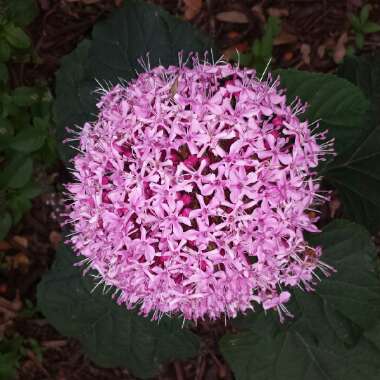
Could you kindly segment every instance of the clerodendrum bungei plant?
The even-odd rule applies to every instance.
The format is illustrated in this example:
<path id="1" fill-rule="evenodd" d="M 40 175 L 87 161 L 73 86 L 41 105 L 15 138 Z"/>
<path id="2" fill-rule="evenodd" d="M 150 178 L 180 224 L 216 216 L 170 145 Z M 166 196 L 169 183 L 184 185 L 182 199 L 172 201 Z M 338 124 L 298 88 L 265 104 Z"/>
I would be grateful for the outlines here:
<path id="1" fill-rule="evenodd" d="M 114 298 L 131 309 L 141 302 L 140 311 L 145 316 L 152 312 L 155 320 L 166 313 L 183 315 L 185 319 L 236 317 L 238 312 L 253 309 L 253 303 L 262 304 L 264 309 L 277 308 L 281 318 L 289 313 L 284 305 L 291 296 L 283 287 L 304 286 L 307 291 L 313 288 L 316 267 L 326 272 L 331 269 L 319 260 L 321 250 L 310 248 L 303 238 L 303 231 L 318 231 L 306 212 L 320 197 L 314 171 L 320 157 L 331 150 L 329 141 L 323 149 L 316 139 L 324 139 L 324 133 L 312 134 L 308 123 L 299 121 L 297 115 L 304 109 L 298 101 L 291 107 L 286 104 L 286 98 L 270 78 L 265 83 L 256 78 L 254 70 L 239 69 L 228 64 L 210 64 L 193 57 L 191 69 L 183 65 L 149 69 L 125 86 L 117 85 L 103 94 L 98 104 L 99 115 L 95 123 L 86 123 L 79 133 L 80 151 L 74 158 L 74 177 L 78 181 L 67 186 L 72 200 L 68 219 L 73 225 L 74 235 L 70 240 L 77 253 L 86 257 L 83 261 L 99 273 L 99 283 L 115 287 Z"/>
<path id="2" fill-rule="evenodd" d="M 142 379 L 153 376 L 162 362 L 196 356 L 200 340 L 194 332 L 197 322 L 221 319 L 240 332 L 223 336 L 219 348 L 238 379 L 333 379 L 377 379 L 380 374 L 380 285 L 375 269 L 376 251 L 364 226 L 375 232 L 379 228 L 380 188 L 380 131 L 375 111 L 380 98 L 379 57 L 352 58 L 344 63 L 337 76 L 281 70 L 258 79 L 253 70 L 205 59 L 211 47 L 193 28 L 151 5 L 132 1 L 94 29 L 93 35 L 64 60 L 57 79 L 58 138 L 76 143 L 74 151 L 67 143 L 61 146 L 61 155 L 73 172 L 73 182 L 66 186 L 70 197 L 67 242 L 58 249 L 56 263 L 39 286 L 39 305 L 56 329 L 81 341 L 87 353 L 99 366 L 126 366 Z M 336 220 L 319 230 L 317 214 L 330 194 L 319 189 L 323 176 L 326 189 L 338 191 L 347 220 Z M 149 54 L 142 71 L 137 61 Z"/>

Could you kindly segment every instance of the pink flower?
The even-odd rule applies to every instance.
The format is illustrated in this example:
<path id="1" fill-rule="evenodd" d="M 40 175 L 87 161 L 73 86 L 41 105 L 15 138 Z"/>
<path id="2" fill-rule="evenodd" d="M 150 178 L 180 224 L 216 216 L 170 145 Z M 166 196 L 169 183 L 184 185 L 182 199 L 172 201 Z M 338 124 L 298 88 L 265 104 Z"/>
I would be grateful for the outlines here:
<path id="1" fill-rule="evenodd" d="M 127 86 L 118 85 L 104 93 L 98 104 L 99 114 L 95 122 L 85 124 L 79 136 L 80 152 L 74 159 L 74 183 L 67 185 L 71 203 L 68 222 L 72 222 L 74 233 L 69 240 L 77 253 L 85 257 L 90 267 L 98 271 L 102 283 L 116 287 L 119 303 L 130 309 L 139 304 L 141 314 L 159 318 L 164 314 L 181 314 L 187 319 L 235 317 L 238 313 L 253 309 L 254 304 L 261 304 L 264 309 L 277 309 L 281 319 L 290 314 L 284 305 L 290 300 L 289 288 L 299 286 L 312 291 L 317 277 L 316 268 L 327 276 L 334 270 L 320 261 L 321 249 L 310 247 L 304 239 L 304 231 L 317 232 L 316 218 L 310 218 L 308 212 L 326 199 L 319 192 L 319 185 L 313 170 L 327 153 L 333 153 L 331 142 L 318 143 L 326 138 L 324 134 L 313 135 L 307 122 L 300 122 L 296 115 L 305 108 L 298 101 L 293 109 L 287 105 L 284 91 L 278 89 L 278 81 L 260 81 L 253 70 L 239 68 L 223 63 L 213 65 L 202 62 L 194 55 L 192 68 L 184 66 L 157 67 L 141 74 Z"/>

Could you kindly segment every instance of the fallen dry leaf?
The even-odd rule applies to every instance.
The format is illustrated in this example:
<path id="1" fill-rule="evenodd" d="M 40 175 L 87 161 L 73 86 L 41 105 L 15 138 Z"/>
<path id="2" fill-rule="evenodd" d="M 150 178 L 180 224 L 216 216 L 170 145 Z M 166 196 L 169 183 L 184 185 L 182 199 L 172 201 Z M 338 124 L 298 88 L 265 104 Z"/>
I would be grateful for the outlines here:
<path id="1" fill-rule="evenodd" d="M 273 42 L 274 46 L 278 46 L 282 45 L 293 44 L 297 42 L 298 40 L 297 36 L 293 34 L 285 32 L 286 31 L 281 31 L 281 33 L 275 38 Z"/>
<path id="2" fill-rule="evenodd" d="M 9 261 L 9 265 L 14 269 L 18 269 L 22 271 L 23 272 L 27 272 L 29 268 L 30 264 L 30 260 L 27 255 L 23 252 L 20 252 L 13 256 L 7 256 L 7 261 Z"/>
<path id="3" fill-rule="evenodd" d="M 8 311 L 16 312 L 21 310 L 23 306 L 20 295 L 20 293 L 17 289 L 16 293 L 15 298 L 11 301 L 2 297 L 0 297 L 0 306 L 4 308 L 10 310 Z"/>
<path id="4" fill-rule="evenodd" d="M 289 16 L 289 12 L 288 9 L 284 8 L 280 8 L 270 7 L 267 10 L 268 14 L 273 17 L 279 17 L 277 18 L 285 17 Z"/>
<path id="5" fill-rule="evenodd" d="M 290 62 L 294 57 L 294 53 L 292 51 L 288 51 L 286 52 L 285 52 L 283 56 L 283 60 L 286 62 Z"/>
<path id="6" fill-rule="evenodd" d="M 242 24 L 250 22 L 247 16 L 243 13 L 238 11 L 224 11 L 226 12 L 221 12 L 216 15 L 216 19 L 223 22 L 236 23 Z"/>
<path id="7" fill-rule="evenodd" d="M 27 238 L 22 236 L 16 235 L 12 237 L 12 239 L 14 243 L 15 243 L 25 249 L 28 247 L 28 242 Z"/>
<path id="8" fill-rule="evenodd" d="M 346 54 L 346 46 L 345 46 L 348 40 L 348 36 L 347 32 L 344 32 L 339 38 L 334 49 L 333 55 L 333 59 L 336 64 L 340 63 L 342 61 Z"/>
<path id="9" fill-rule="evenodd" d="M 231 31 L 227 32 L 227 37 L 232 40 L 233 39 L 235 39 L 241 36 L 241 33 L 240 33 L 236 31 Z"/>
<path id="10" fill-rule="evenodd" d="M 331 218 L 335 218 L 337 212 L 340 208 L 341 207 L 341 203 L 339 199 L 335 197 L 333 197 L 333 199 L 329 202 L 330 216 Z"/>
<path id="11" fill-rule="evenodd" d="M 94 3 L 98 3 L 102 0 L 64 0 L 64 2 L 71 3 L 81 3 L 87 5 L 96 4 Z"/>
<path id="12" fill-rule="evenodd" d="M 249 47 L 248 43 L 246 42 L 241 42 L 223 51 L 223 57 L 227 60 L 229 60 L 233 58 L 237 53 L 237 52 L 244 53 L 248 51 Z"/>
<path id="13" fill-rule="evenodd" d="M 310 65 L 310 58 L 311 48 L 309 44 L 304 44 L 306 43 L 302 44 L 301 43 L 300 50 L 302 58 L 302 60 L 305 64 Z"/>
<path id="14" fill-rule="evenodd" d="M 5 283 L 1 283 L 0 286 L 0 294 L 3 294 L 7 292 L 8 288 L 7 284 Z"/>
<path id="15" fill-rule="evenodd" d="M 0 241 L 0 251 L 6 251 L 12 248 L 12 246 L 6 241 Z"/>
<path id="16" fill-rule="evenodd" d="M 325 55 L 326 50 L 326 46 L 323 44 L 319 46 L 317 50 L 318 57 L 322 59 Z"/>
<path id="17" fill-rule="evenodd" d="M 49 9 L 51 5 L 50 6 L 50 1 L 48 0 L 39 0 L 39 4 L 42 10 L 45 11 Z"/>
<path id="18" fill-rule="evenodd" d="M 184 0 L 185 11 L 184 12 L 184 18 L 187 20 L 191 20 L 200 12 L 202 5 L 202 0 Z"/>

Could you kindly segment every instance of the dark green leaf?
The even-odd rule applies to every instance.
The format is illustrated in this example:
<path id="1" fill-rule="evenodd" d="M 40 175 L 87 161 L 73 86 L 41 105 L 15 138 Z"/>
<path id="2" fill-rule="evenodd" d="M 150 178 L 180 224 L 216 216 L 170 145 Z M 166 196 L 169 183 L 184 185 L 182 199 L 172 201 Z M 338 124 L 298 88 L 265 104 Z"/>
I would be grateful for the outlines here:
<path id="1" fill-rule="evenodd" d="M 371 6 L 368 4 L 367 4 L 363 6 L 360 12 L 360 20 L 361 24 L 365 24 L 367 21 L 369 17 L 370 9 L 371 11 Z"/>
<path id="2" fill-rule="evenodd" d="M 46 137 L 46 131 L 43 129 L 30 126 L 26 127 L 11 140 L 10 147 L 13 149 L 21 152 L 28 153 L 33 152 L 41 148 L 45 141 Z"/>
<path id="3" fill-rule="evenodd" d="M 3 63 L 0 62 L 0 83 L 4 83 L 3 84 L 7 83 L 7 82 L 9 78 L 7 65 Z"/>
<path id="4" fill-rule="evenodd" d="M 7 17 L 11 20 L 17 25 L 24 27 L 31 23 L 38 14 L 38 8 L 35 0 L 8 0 L 7 5 Z"/>
<path id="5" fill-rule="evenodd" d="M 178 52 L 183 50 L 185 56 L 190 52 L 203 52 L 211 46 L 191 25 L 171 16 L 160 7 L 136 1 L 128 1 L 124 7 L 118 10 L 105 21 L 95 26 L 93 33 L 93 41 L 85 41 L 71 54 L 63 60 L 60 70 L 57 75 L 56 98 L 56 111 L 58 126 L 57 136 L 61 142 L 66 134 L 65 127 L 81 126 L 87 121 L 91 120 L 96 110 L 97 95 L 92 92 L 100 86 L 95 82 L 95 78 L 102 84 L 106 82 L 117 83 L 121 78 L 128 81 L 136 75 L 135 70 L 143 71 L 137 60 L 142 57 L 146 60 L 148 52 L 151 67 L 157 66 L 160 61 L 163 65 L 178 64 Z M 67 161 L 74 152 L 67 147 L 60 147 L 61 156 Z"/>
<path id="6" fill-rule="evenodd" d="M 264 61 L 268 61 L 272 57 L 273 43 L 274 39 L 278 34 L 281 30 L 281 22 L 279 18 L 271 16 L 269 16 L 268 20 L 264 28 L 264 34 L 261 40 L 261 54 Z"/>
<path id="7" fill-rule="evenodd" d="M 12 95 L 12 99 L 14 103 L 18 106 L 22 107 L 26 107 L 30 106 L 37 101 L 39 97 L 37 92 L 35 88 L 31 87 L 18 87 L 13 91 Z"/>
<path id="8" fill-rule="evenodd" d="M 380 351 L 380 322 L 378 322 L 373 328 L 365 332 L 365 334 L 364 334 L 369 341 L 371 341 Z"/>
<path id="9" fill-rule="evenodd" d="M 333 75 L 306 72 L 295 70 L 277 70 L 280 77 L 282 87 L 287 88 L 288 104 L 297 96 L 309 104 L 307 111 L 301 118 L 313 122 L 320 119 L 320 130 L 328 130 L 330 136 L 335 138 L 335 149 L 337 153 L 343 153 L 355 143 L 357 137 L 362 134 L 361 125 L 363 116 L 368 109 L 368 102 L 363 95 L 360 90 L 353 85 L 348 81 Z"/>
<path id="10" fill-rule="evenodd" d="M 351 24 L 353 28 L 356 32 L 361 32 L 362 28 L 362 25 L 360 20 L 357 16 L 353 15 L 352 15 L 350 19 L 351 23 Z"/>
<path id="11" fill-rule="evenodd" d="M 13 102 L 12 97 L 7 93 L 5 93 L 0 95 L 0 99 L 1 115 L 2 118 L 6 118 L 9 116 L 17 115 L 19 112 L 19 107 L 16 106 Z"/>
<path id="12" fill-rule="evenodd" d="M 339 197 L 343 202 L 345 214 L 359 223 L 363 224 L 372 231 L 376 231 L 380 225 L 380 171 L 380 97 L 380 54 L 360 57 L 347 57 L 339 68 L 338 74 L 356 84 L 368 98 L 371 104 L 371 108 L 365 116 L 361 124 L 361 135 L 351 137 L 355 143 L 350 151 L 340 157 L 328 168 L 325 174 L 328 181 L 332 183 L 339 191 Z"/>
<path id="13" fill-rule="evenodd" d="M 321 244 L 324 248 L 323 260 L 335 266 L 337 273 L 319 283 L 315 294 L 308 294 L 298 290 L 294 293 L 293 302 L 289 307 L 293 312 L 295 302 L 297 306 L 294 319 L 282 325 L 273 321 L 273 317 L 265 318 L 263 313 L 253 314 L 245 318 L 241 318 L 239 325 L 249 330 L 241 333 L 226 335 L 221 341 L 220 346 L 223 354 L 232 368 L 238 380 L 356 380 L 360 379 L 375 380 L 380 377 L 380 364 L 378 360 L 380 353 L 362 332 L 360 326 L 368 328 L 378 320 L 380 311 L 380 284 L 373 270 L 376 251 L 367 232 L 360 226 L 342 221 L 336 221 L 325 228 L 322 233 L 313 237 L 311 244 Z"/>
<path id="14" fill-rule="evenodd" d="M 0 240 L 3 240 L 7 235 L 12 225 L 12 220 L 11 215 L 7 212 L 0 212 Z"/>
<path id="15" fill-rule="evenodd" d="M 36 197 L 42 193 L 42 189 L 41 186 L 38 185 L 33 182 L 30 182 L 20 189 L 17 190 L 17 197 L 25 199 L 32 199 Z"/>
<path id="16" fill-rule="evenodd" d="M 315 341 L 302 335 L 295 327 L 280 332 L 274 336 L 260 336 L 254 330 L 234 335 L 226 335 L 221 341 L 221 351 L 234 372 L 236 380 L 357 380 L 361 379 L 372 380 L 377 380 L 380 375 L 379 357 L 380 351 L 376 350 L 368 340 L 362 337 L 354 348 L 348 349 L 338 341 L 329 346 L 318 345 Z"/>
<path id="17" fill-rule="evenodd" d="M 308 239 L 313 246 L 322 245 L 324 254 L 323 260 L 337 269 L 337 273 L 333 274 L 330 278 L 322 280 L 317 289 L 317 294 L 331 307 L 362 328 L 368 328 L 380 318 L 380 283 L 374 272 L 374 262 L 376 258 L 376 250 L 367 231 L 361 226 L 342 220 L 338 220 L 326 226 L 321 234 L 313 235 Z"/>
<path id="18" fill-rule="evenodd" d="M 364 47 L 365 37 L 364 39 L 364 34 L 361 32 L 357 32 L 355 36 L 355 42 L 356 46 L 358 49 L 362 49 Z"/>
<path id="19" fill-rule="evenodd" d="M 61 158 L 67 162 L 74 152 L 67 143 L 62 143 L 68 135 L 66 128 L 70 127 L 81 126 L 86 122 L 93 118 L 92 114 L 96 112 L 95 101 L 93 92 L 96 86 L 92 79 L 87 67 L 88 52 L 91 44 L 90 40 L 83 40 L 71 54 L 63 58 L 61 67 L 56 76 L 56 100 L 55 107 L 56 119 L 58 126 L 56 133 L 59 143 L 58 148 Z"/>
<path id="20" fill-rule="evenodd" d="M 20 221 L 25 213 L 31 209 L 32 205 L 30 200 L 26 197 L 21 196 L 17 193 L 12 195 L 12 196 L 8 201 L 8 206 L 12 212 L 13 222 L 14 225 L 20 222 Z"/>
<path id="21" fill-rule="evenodd" d="M 6 25 L 5 24 L 4 31 L 5 37 L 7 42 L 12 46 L 18 49 L 26 49 L 30 47 L 31 43 L 30 39 L 26 33 L 19 27 L 16 27 L 14 24 L 10 23 Z"/>
<path id="22" fill-rule="evenodd" d="M 83 277 L 78 268 L 72 265 L 79 260 L 70 249 L 62 245 L 57 252 L 57 259 L 52 269 L 43 279 L 38 288 L 38 306 L 49 320 L 62 334 L 75 337 L 81 341 L 85 350 L 91 359 L 100 366 L 109 367 L 125 366 L 141 378 L 147 378 L 153 376 L 162 362 L 175 358 L 184 359 L 195 355 L 198 349 L 198 338 L 181 326 L 181 321 L 164 317 L 160 323 L 138 316 L 136 312 L 117 305 L 115 300 L 111 299 L 110 295 L 105 295 L 99 287 L 95 292 L 90 291 L 95 287 L 95 282 L 89 276 Z"/>
<path id="23" fill-rule="evenodd" d="M 11 54 L 11 50 L 9 45 L 6 40 L 2 39 L 0 39 L 0 62 L 5 62 L 9 60 Z"/>
<path id="24" fill-rule="evenodd" d="M 8 187 L 16 189 L 23 187 L 27 183 L 28 183 L 32 175 L 33 169 L 33 162 L 31 158 L 20 154 L 21 155 L 14 155 L 11 160 L 7 163 L 0 173 L 0 188 Z"/>
<path id="25" fill-rule="evenodd" d="M 178 52 L 183 51 L 185 58 L 189 52 L 203 52 L 210 47 L 209 42 L 191 25 L 171 16 L 160 7 L 150 5 L 140 1 L 127 1 L 125 7 L 117 11 L 109 19 L 95 26 L 93 33 L 93 42 L 90 49 L 90 66 L 97 79 L 101 82 L 105 80 L 117 83 L 120 78 L 129 80 L 136 76 L 135 70 L 142 72 L 142 68 L 138 61 L 142 57 L 146 62 L 148 53 L 151 68 L 161 64 L 165 66 L 178 64 Z"/>
<path id="26" fill-rule="evenodd" d="M 380 24 L 373 22 L 367 22 L 363 27 L 363 32 L 367 34 L 371 33 L 375 33 L 380 32 Z"/>
<path id="27" fill-rule="evenodd" d="M 338 67 L 338 75 L 348 80 L 360 88 L 373 105 L 375 109 L 380 106 L 380 53 L 373 55 L 366 55 L 358 57 L 354 56 L 346 57 L 343 63 Z"/>
<path id="28" fill-rule="evenodd" d="M 12 380 L 16 378 L 17 372 L 17 368 L 19 367 L 20 363 L 23 340 L 20 336 L 15 336 L 10 339 L 2 339 L 0 342 L 0 379 L 5 380 Z"/>

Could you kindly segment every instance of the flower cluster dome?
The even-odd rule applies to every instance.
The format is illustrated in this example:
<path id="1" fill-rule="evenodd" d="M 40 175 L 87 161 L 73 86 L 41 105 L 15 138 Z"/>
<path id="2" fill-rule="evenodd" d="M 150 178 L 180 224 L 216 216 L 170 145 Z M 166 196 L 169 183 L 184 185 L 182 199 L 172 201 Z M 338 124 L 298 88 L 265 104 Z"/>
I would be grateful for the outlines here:
<path id="1" fill-rule="evenodd" d="M 306 108 L 299 100 L 287 105 L 285 92 L 280 89 L 278 81 L 257 79 L 254 70 L 239 68 L 223 62 L 210 64 L 192 56 L 192 65 L 149 68 L 127 85 L 119 84 L 103 92 L 98 105 L 99 113 L 96 121 L 84 124 L 79 133 L 79 153 L 73 158 L 75 182 L 67 186 L 71 200 L 69 219 L 73 224 L 74 233 L 70 240 L 76 252 L 84 257 L 84 262 L 99 273 L 99 283 L 112 286 L 118 303 L 130 308 L 138 305 L 141 313 L 158 318 L 165 314 L 175 314 L 191 320 L 236 316 L 238 312 L 246 312 L 259 303 L 265 309 L 277 308 L 281 317 L 288 312 L 284 305 L 290 298 L 289 288 L 296 286 L 312 291 L 317 276 L 314 272 L 318 267 L 326 274 L 331 269 L 320 261 L 321 249 L 309 247 L 304 238 L 304 231 L 316 232 L 314 206 L 324 201 L 314 170 L 325 154 L 332 151 L 331 142 L 320 144 L 326 133 L 313 134 L 309 124 L 300 120 L 298 116 Z"/>

